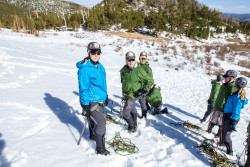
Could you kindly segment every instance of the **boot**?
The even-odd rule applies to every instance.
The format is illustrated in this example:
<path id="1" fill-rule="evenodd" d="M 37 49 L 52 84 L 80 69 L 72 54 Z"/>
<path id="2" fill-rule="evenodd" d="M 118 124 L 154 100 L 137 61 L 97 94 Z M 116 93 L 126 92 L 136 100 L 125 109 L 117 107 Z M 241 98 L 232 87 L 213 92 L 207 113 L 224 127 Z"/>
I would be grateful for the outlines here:
<path id="1" fill-rule="evenodd" d="M 161 112 L 162 114 L 165 113 L 167 114 L 168 113 L 168 109 L 165 107 Z"/>
<path id="2" fill-rule="evenodd" d="M 151 108 L 148 102 L 146 101 L 147 110 L 151 110 Z"/>
<path id="3" fill-rule="evenodd" d="M 216 124 L 210 123 L 207 130 L 208 133 L 211 133 L 213 128 L 215 125 Z"/>
<path id="4" fill-rule="evenodd" d="M 109 151 L 108 152 L 105 148 L 105 140 L 104 136 L 97 136 L 95 137 L 96 139 L 96 152 L 97 154 L 106 155 L 110 154 Z"/>

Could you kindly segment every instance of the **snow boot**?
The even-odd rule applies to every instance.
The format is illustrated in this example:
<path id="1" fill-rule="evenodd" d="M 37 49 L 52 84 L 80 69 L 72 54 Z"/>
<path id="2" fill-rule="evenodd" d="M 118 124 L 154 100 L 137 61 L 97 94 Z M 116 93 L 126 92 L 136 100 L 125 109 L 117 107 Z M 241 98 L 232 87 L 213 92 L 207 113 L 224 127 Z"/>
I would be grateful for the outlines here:
<path id="1" fill-rule="evenodd" d="M 108 150 L 105 149 L 105 140 L 104 136 L 97 136 L 95 137 L 96 141 L 96 152 L 97 154 L 106 155 L 110 154 Z"/>
<path id="2" fill-rule="evenodd" d="M 153 113 L 151 114 L 155 115 L 159 115 L 160 113 L 159 109 L 155 108 Z"/>
<path id="3" fill-rule="evenodd" d="M 205 122 L 208 117 L 208 115 L 204 115 L 204 116 L 200 121 L 201 123 Z"/>
<path id="4" fill-rule="evenodd" d="M 209 133 L 211 133 L 213 128 L 215 125 L 216 124 L 210 123 L 207 130 L 205 130 Z"/>

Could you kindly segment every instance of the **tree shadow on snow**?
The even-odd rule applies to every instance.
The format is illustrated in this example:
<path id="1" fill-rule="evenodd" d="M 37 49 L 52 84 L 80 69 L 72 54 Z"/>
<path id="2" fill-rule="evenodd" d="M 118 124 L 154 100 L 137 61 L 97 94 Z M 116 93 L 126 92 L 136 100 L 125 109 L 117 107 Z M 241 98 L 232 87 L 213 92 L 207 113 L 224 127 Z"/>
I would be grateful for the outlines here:
<path id="1" fill-rule="evenodd" d="M 199 119 L 201 118 L 197 116 L 189 113 L 190 112 L 187 112 L 181 109 L 169 104 L 165 104 L 162 106 L 169 108 L 167 109 L 174 110 L 172 111 L 178 112 L 182 114 L 184 114 L 190 117 L 197 118 L 195 119 Z"/>
<path id="2" fill-rule="evenodd" d="M 7 159 L 3 154 L 3 149 L 5 148 L 6 144 L 6 143 L 1 137 L 2 137 L 2 133 L 0 133 L 0 165 L 2 167 L 10 167 L 11 165 L 10 161 L 9 163 Z"/>
<path id="3" fill-rule="evenodd" d="M 184 122 L 183 120 L 171 114 L 166 114 L 162 115 L 157 115 L 157 120 L 148 119 L 147 122 L 147 126 L 153 127 L 163 135 L 163 134 L 175 140 L 176 142 L 176 144 L 183 144 L 184 148 L 194 155 L 198 159 L 206 164 L 208 164 L 206 157 L 198 153 L 198 151 L 197 147 L 198 143 L 202 142 L 202 141 L 198 139 L 197 134 L 199 134 L 193 131 L 190 131 L 190 133 L 187 133 L 189 130 L 184 129 L 184 127 L 175 125 L 170 123 Z"/>
<path id="4" fill-rule="evenodd" d="M 48 106 L 58 118 L 62 123 L 66 124 L 70 132 L 76 141 L 78 141 L 79 137 L 80 136 L 75 136 L 73 132 L 72 131 L 71 127 L 74 127 L 78 132 L 80 134 L 84 125 L 83 124 L 83 120 L 80 120 L 78 117 L 79 113 L 78 111 L 73 109 L 73 107 L 69 106 L 66 102 L 56 97 L 54 97 L 50 94 L 49 93 L 45 93 L 45 99 L 44 97 L 45 102 Z M 83 136 L 86 140 L 87 139 L 89 138 L 87 137 L 88 133 L 85 128 L 85 130 Z"/>

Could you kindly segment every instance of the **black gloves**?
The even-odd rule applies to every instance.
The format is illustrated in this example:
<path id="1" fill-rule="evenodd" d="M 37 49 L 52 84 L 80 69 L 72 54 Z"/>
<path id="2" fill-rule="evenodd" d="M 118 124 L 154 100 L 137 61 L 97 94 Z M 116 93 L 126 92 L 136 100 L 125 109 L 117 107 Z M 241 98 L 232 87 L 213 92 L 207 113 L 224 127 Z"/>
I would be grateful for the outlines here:
<path id="1" fill-rule="evenodd" d="M 229 123 L 230 127 L 233 131 L 237 131 L 236 130 L 237 121 L 233 119 L 229 118 Z"/>
<path id="2" fill-rule="evenodd" d="M 109 101 L 108 94 L 105 101 L 105 105 L 108 106 Z"/>
<path id="3" fill-rule="evenodd" d="M 90 111 L 91 106 L 89 105 L 82 105 L 82 115 L 88 117 L 90 117 L 91 113 L 91 109 Z"/>
<path id="4" fill-rule="evenodd" d="M 139 90 L 135 92 L 134 93 L 134 97 L 137 98 L 147 93 L 147 91 L 140 89 L 142 90 Z"/>

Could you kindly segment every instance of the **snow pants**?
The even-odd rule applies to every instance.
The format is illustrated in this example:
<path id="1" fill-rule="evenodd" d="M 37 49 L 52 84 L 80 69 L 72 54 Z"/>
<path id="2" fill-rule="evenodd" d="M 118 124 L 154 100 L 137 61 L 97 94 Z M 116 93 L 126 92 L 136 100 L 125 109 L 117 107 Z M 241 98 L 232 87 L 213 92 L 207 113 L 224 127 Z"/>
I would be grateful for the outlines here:
<path id="1" fill-rule="evenodd" d="M 213 112 L 213 113 L 210 123 L 217 124 L 218 126 L 222 126 L 223 119 L 223 115 L 224 113 L 220 111 L 216 110 Z"/>

